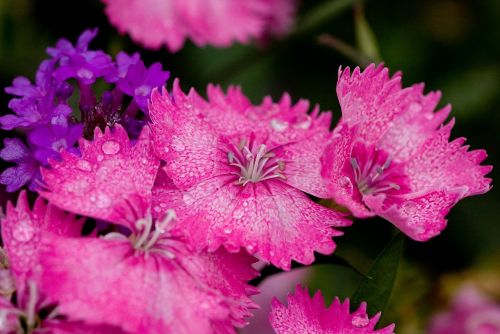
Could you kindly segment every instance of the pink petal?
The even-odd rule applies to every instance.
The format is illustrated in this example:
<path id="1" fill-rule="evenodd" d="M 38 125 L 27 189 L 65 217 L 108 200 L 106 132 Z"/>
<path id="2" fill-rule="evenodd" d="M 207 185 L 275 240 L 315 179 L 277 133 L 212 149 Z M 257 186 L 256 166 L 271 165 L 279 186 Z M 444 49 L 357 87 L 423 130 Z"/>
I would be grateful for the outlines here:
<path id="1" fill-rule="evenodd" d="M 39 268 L 39 253 L 40 241 L 44 234 L 49 233 L 68 236 L 79 236 L 83 225 L 83 219 L 76 220 L 74 215 L 66 214 L 57 208 L 51 205 L 47 205 L 42 198 L 37 198 L 32 210 L 30 209 L 27 198 L 27 194 L 23 191 L 19 196 L 16 208 L 9 202 L 7 206 L 6 214 L 1 221 L 2 240 L 4 244 L 9 261 L 10 268 L 16 282 L 17 289 L 23 290 L 26 280 L 37 272 Z"/>
<path id="2" fill-rule="evenodd" d="M 322 167 L 321 174 L 325 182 L 330 193 L 330 197 L 334 199 L 336 203 L 349 209 L 354 216 L 360 218 L 365 218 L 374 216 L 375 212 L 366 207 L 361 196 L 356 188 L 356 182 L 348 175 L 344 172 L 344 166 L 351 157 L 351 153 L 355 138 L 356 132 L 355 128 L 350 128 L 345 124 L 337 126 L 333 137 L 329 145 L 327 146 L 321 159 Z"/>
<path id="3" fill-rule="evenodd" d="M 342 304 L 337 297 L 328 309 L 325 306 L 323 296 L 319 290 L 311 299 L 307 290 L 297 286 L 296 293 L 288 296 L 288 306 L 283 305 L 275 298 L 272 303 L 272 310 L 269 316 L 270 322 L 277 334 L 293 334 L 306 333 L 329 334 L 393 334 L 394 325 L 390 325 L 380 330 L 375 330 L 374 328 L 381 314 L 375 315 L 371 320 L 366 313 L 366 303 L 362 304 L 359 309 L 351 314 L 349 307 L 349 301 L 347 298 Z"/>
<path id="4" fill-rule="evenodd" d="M 93 142 L 89 142 L 83 139 L 80 142 L 81 158 L 63 151 L 61 162 L 52 162 L 52 169 L 42 169 L 43 179 L 47 186 L 47 191 L 41 192 L 41 195 L 48 199 L 51 203 L 71 212 L 113 222 L 124 221 L 118 214 L 118 209 L 128 205 L 124 202 L 132 197 L 145 199 L 137 210 L 142 211 L 146 210 L 151 191 L 159 164 L 159 159 L 153 154 L 149 128 L 145 127 L 136 143 L 132 145 L 125 131 L 120 125 L 116 125 L 112 131 L 108 127 L 103 134 L 98 128 L 96 128 Z"/>
<path id="5" fill-rule="evenodd" d="M 384 196 L 369 196 L 364 199 L 368 206 L 374 210 L 377 214 L 391 222 L 404 233 L 413 239 L 419 241 L 425 241 L 439 234 L 446 227 L 447 221 L 445 218 L 453 205 L 461 198 L 461 194 L 442 190 L 421 194 L 410 194 L 405 196 L 397 197 L 391 196 L 388 201 L 384 203 Z"/>
<path id="6" fill-rule="evenodd" d="M 43 270 L 40 281 L 40 286 L 51 299 L 58 302 L 60 312 L 76 319 L 80 319 L 89 324 L 98 324 L 103 323 L 118 326 L 132 333 L 212 333 L 215 329 L 229 333 L 234 332 L 233 326 L 242 326 L 253 304 L 247 296 L 255 291 L 244 282 L 256 276 L 250 265 L 253 260 L 246 254 L 229 254 L 222 250 L 212 254 L 204 253 L 196 255 L 180 244 L 175 248 L 175 258 L 171 259 L 152 253 L 146 254 L 134 251 L 129 241 L 118 241 L 88 238 L 47 238 L 42 253 Z"/>
<path id="7" fill-rule="evenodd" d="M 166 0 L 129 1 L 119 0 L 103 0 L 106 6 L 106 13 L 110 21 L 122 33 L 129 33 L 133 39 L 148 48 L 157 49 L 164 44 L 172 51 L 178 51 L 183 45 L 185 40 L 189 38 L 198 46 L 203 46 L 208 44 L 220 47 L 227 47 L 234 42 L 247 43 L 253 38 L 257 38 L 272 34 L 281 35 L 291 27 L 296 2 L 292 0 L 253 0 L 242 2 L 237 2 L 229 0 L 188 0 L 184 1 Z"/>
<path id="8" fill-rule="evenodd" d="M 179 217 L 187 219 L 181 227 L 194 244 L 200 248 L 207 246 L 210 252 L 222 245 L 231 250 L 236 250 L 245 246 L 248 252 L 281 268 L 290 269 L 291 259 L 308 265 L 314 261 L 314 250 L 323 254 L 331 254 L 336 246 L 330 237 L 343 234 L 330 226 L 348 226 L 350 222 L 342 218 L 340 214 L 314 203 L 298 190 L 278 181 L 272 181 L 265 184 L 249 184 L 245 187 L 226 185 L 223 178 L 213 178 L 199 184 L 191 189 L 176 197 L 184 202 L 175 210 Z"/>
<path id="9" fill-rule="evenodd" d="M 456 139 L 449 143 L 449 138 L 454 122 L 452 121 L 435 132 L 418 150 L 411 158 L 408 162 L 406 172 L 410 178 L 412 188 L 416 191 L 422 191 L 441 188 L 463 192 L 463 197 L 480 194 L 487 192 L 490 188 L 491 179 L 483 177 L 492 170 L 492 166 L 483 166 L 479 164 L 488 156 L 484 150 L 468 151 L 468 146 L 462 146 L 465 140 L 464 138 Z"/>

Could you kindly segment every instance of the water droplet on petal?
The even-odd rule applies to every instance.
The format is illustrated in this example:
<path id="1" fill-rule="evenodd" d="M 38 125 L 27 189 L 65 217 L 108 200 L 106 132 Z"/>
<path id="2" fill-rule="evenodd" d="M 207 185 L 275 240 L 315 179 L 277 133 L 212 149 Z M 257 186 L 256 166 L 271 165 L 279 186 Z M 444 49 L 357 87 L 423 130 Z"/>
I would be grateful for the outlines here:
<path id="1" fill-rule="evenodd" d="M 86 160 L 78 160 L 76 164 L 78 169 L 82 170 L 83 171 L 91 171 L 92 168 L 90 163 Z"/>
<path id="2" fill-rule="evenodd" d="M 276 131 L 281 132 L 285 131 L 288 127 L 288 122 L 283 121 L 276 119 L 272 119 L 270 123 L 272 128 Z"/>
<path id="3" fill-rule="evenodd" d="M 369 319 L 367 315 L 365 314 L 356 314 L 358 315 L 354 315 L 351 321 L 352 325 L 359 328 L 364 327 L 369 324 Z"/>
<path id="4" fill-rule="evenodd" d="M 225 228 L 223 229 L 225 230 L 223 230 L 225 234 L 231 234 L 232 230 L 231 228 L 227 227 Z"/>
<path id="5" fill-rule="evenodd" d="M 102 161 L 104 158 L 104 156 L 102 155 L 97 155 L 97 159 L 98 161 Z"/>
<path id="6" fill-rule="evenodd" d="M 183 194 L 182 198 L 184 202 L 188 205 L 190 205 L 194 203 L 194 197 L 190 194 L 186 192 L 186 193 Z"/>
<path id="7" fill-rule="evenodd" d="M 416 203 L 412 202 L 406 202 L 402 205 L 402 209 L 404 213 L 408 216 L 411 216 L 418 211 L 418 206 Z"/>
<path id="8" fill-rule="evenodd" d="M 96 205 L 97 207 L 102 209 L 107 208 L 111 205 L 111 199 L 106 195 L 102 193 L 99 193 L 96 200 Z"/>
<path id="9" fill-rule="evenodd" d="M 240 208 L 234 210 L 232 215 L 234 219 L 239 219 L 243 218 L 245 211 Z"/>
<path id="10" fill-rule="evenodd" d="M 312 120 L 311 116 L 307 115 L 305 116 L 307 116 L 305 120 L 295 124 L 294 127 L 298 129 L 302 129 L 306 130 L 310 128 L 312 124 Z"/>
<path id="11" fill-rule="evenodd" d="M 102 149 L 105 154 L 112 155 L 118 153 L 120 150 L 120 144 L 117 142 L 113 140 L 109 140 L 102 144 Z"/>
<path id="12" fill-rule="evenodd" d="M 171 147 L 176 151 L 180 152 L 184 150 L 185 148 L 185 146 L 181 139 L 173 135 L 171 143 Z"/>
<path id="13" fill-rule="evenodd" d="M 252 245 L 247 245 L 246 248 L 249 254 L 250 252 L 250 254 L 254 251 L 255 247 Z"/>
<path id="14" fill-rule="evenodd" d="M 12 233 L 14 235 L 12 235 L 14 239 L 20 242 L 27 242 L 34 238 L 35 232 L 32 223 L 30 220 L 21 220 L 16 224 Z"/>
<path id="15" fill-rule="evenodd" d="M 348 177 L 344 176 L 343 176 L 339 178 L 339 186 L 344 190 L 350 194 L 352 194 L 353 190 L 353 185 L 351 181 Z"/>

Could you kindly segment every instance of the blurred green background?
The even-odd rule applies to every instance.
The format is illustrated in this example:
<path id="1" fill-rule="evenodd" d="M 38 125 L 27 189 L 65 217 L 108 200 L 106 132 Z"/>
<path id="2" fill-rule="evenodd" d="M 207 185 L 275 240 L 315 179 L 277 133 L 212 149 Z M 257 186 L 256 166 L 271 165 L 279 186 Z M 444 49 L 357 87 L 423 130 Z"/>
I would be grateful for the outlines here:
<path id="1" fill-rule="evenodd" d="M 62 36 L 74 40 L 87 27 L 99 27 L 100 33 L 92 46 L 116 54 L 119 50 L 140 51 L 147 64 L 160 60 L 174 77 L 180 77 L 183 88 L 194 86 L 202 93 L 207 83 L 239 84 L 255 103 L 268 93 L 277 99 L 286 90 L 296 99 L 304 98 L 321 105 L 322 110 L 332 110 L 337 119 L 340 113 L 335 91 L 338 66 L 354 66 L 372 59 L 384 61 L 393 72 L 403 70 L 405 85 L 424 81 L 428 90 L 441 90 L 443 94 L 441 106 L 451 102 L 456 123 L 453 133 L 454 137 L 465 136 L 472 148 L 485 148 L 490 155 L 486 163 L 498 166 L 500 145 L 500 36 L 500 0 L 445 0 L 369 1 L 364 4 L 364 16 L 361 3 L 350 0 L 308 0 L 300 4 L 295 30 L 287 37 L 263 45 L 237 46 L 227 49 L 197 48 L 188 42 L 182 51 L 171 55 L 165 48 L 155 52 L 143 50 L 127 37 L 119 35 L 109 24 L 103 12 L 103 5 L 97 0 L 72 1 L 58 0 L 0 0 L 0 87 L 7 87 L 15 76 L 22 75 L 32 78 L 41 60 L 45 58 L 45 48 Z M 423 333 L 429 315 L 445 306 L 454 289 L 464 281 L 474 281 L 495 298 L 500 298 L 500 192 L 495 187 L 488 194 L 463 200 L 451 211 L 448 228 L 440 236 L 425 244 L 407 240 L 405 254 L 391 299 L 383 321 L 388 322 L 396 321 L 398 333 Z M 338 241 L 338 253 L 366 272 L 376 255 L 395 232 L 390 224 L 379 218 L 356 222 Z M 321 266 L 310 282 L 312 288 L 322 288 L 329 302 L 334 295 L 345 297 L 353 292 L 361 277 L 348 269 L 337 266 Z M 9 98 L 2 90 L 0 104 L 3 114 L 9 113 L 7 106 Z M 494 180 L 498 179 L 498 167 L 490 175 Z"/>

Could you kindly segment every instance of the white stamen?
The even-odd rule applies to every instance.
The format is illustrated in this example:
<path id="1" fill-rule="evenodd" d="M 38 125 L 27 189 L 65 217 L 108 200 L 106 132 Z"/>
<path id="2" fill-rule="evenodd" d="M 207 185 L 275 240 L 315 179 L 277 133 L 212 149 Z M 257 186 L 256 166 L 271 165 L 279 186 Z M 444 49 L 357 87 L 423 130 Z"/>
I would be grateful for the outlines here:
<path id="1" fill-rule="evenodd" d="M 236 184 L 244 186 L 251 182 L 255 183 L 266 180 L 277 178 L 286 179 L 286 178 L 282 173 L 285 169 L 285 165 L 284 161 L 275 159 L 276 156 L 274 152 L 268 152 L 266 145 L 262 144 L 260 145 L 255 153 L 251 151 L 249 146 L 246 140 L 241 140 L 238 146 L 238 151 L 234 152 L 228 152 L 228 161 L 231 166 L 237 167 L 240 171 L 230 173 L 238 176 Z"/>

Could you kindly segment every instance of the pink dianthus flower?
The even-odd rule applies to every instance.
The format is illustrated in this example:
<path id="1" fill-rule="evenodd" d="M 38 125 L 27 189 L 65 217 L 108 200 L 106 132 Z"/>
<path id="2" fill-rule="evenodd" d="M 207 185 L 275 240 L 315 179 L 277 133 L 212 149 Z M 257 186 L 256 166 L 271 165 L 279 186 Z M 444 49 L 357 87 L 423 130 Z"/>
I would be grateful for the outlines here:
<path id="1" fill-rule="evenodd" d="M 2 238 L 7 256 L 5 265 L 8 272 L 2 271 L 2 296 L 0 296 L 0 333 L 8 334 L 29 332 L 35 334 L 39 333 L 70 334 L 126 334 L 119 327 L 101 323 L 87 324 L 78 317 L 70 317 L 59 309 L 47 295 L 47 291 L 39 284 L 39 276 L 42 269 L 42 247 L 50 236 L 79 237 L 84 220 L 76 219 L 74 215 L 67 214 L 52 205 L 47 205 L 41 197 L 37 199 L 31 211 L 27 199 L 26 192 L 21 192 L 15 208 L 9 201 L 6 214 L 1 222 Z M 12 298 L 14 291 L 17 298 Z"/>
<path id="2" fill-rule="evenodd" d="M 110 21 L 122 33 L 127 33 L 137 42 L 150 49 L 157 49 L 165 44 L 172 52 L 181 49 L 186 39 L 191 39 L 197 46 L 213 45 L 219 47 L 227 47 L 234 42 L 247 43 L 253 38 L 264 38 L 270 35 L 281 35 L 288 31 L 292 23 L 296 5 L 294 0 L 248 0 L 244 1 L 222 0 L 102 0 L 106 6 L 105 11 Z"/>
<path id="3" fill-rule="evenodd" d="M 327 334 L 394 334 L 394 324 L 388 326 L 382 329 L 375 330 L 376 325 L 381 316 L 380 312 L 370 319 L 367 314 L 366 309 L 366 303 L 362 303 L 358 309 L 350 314 L 350 306 L 348 298 L 343 303 L 336 297 L 330 307 L 326 308 L 321 291 L 316 292 L 312 299 L 307 290 L 302 288 L 298 284 L 295 294 L 288 295 L 288 306 L 283 305 L 278 299 L 274 299 L 272 303 L 272 308 L 269 319 L 273 328 L 277 334 L 300 334 L 304 333 Z"/>
<path id="4" fill-rule="evenodd" d="M 66 153 L 61 153 L 62 161 L 52 162 L 52 168 L 41 171 L 48 190 L 42 193 L 51 203 L 71 212 L 107 221 L 120 227 L 100 238 L 91 237 L 75 238 L 52 236 L 42 247 L 40 284 L 49 297 L 58 303 L 58 309 L 65 314 L 79 318 L 90 324 L 101 323 L 118 326 L 132 333 L 234 333 L 234 326 L 240 327 L 246 324 L 245 318 L 250 315 L 249 309 L 256 306 L 248 296 L 257 290 L 245 283 L 258 273 L 250 266 L 255 259 L 244 252 L 232 254 L 222 249 L 212 253 L 194 251 L 177 231 L 177 226 L 184 223 L 175 219 L 175 212 L 164 207 L 151 207 L 151 195 L 160 162 L 153 153 L 149 127 L 145 126 L 134 145 L 130 142 L 124 129 L 117 124 L 112 131 L 108 127 L 104 133 L 96 128 L 93 141 L 80 140 L 81 157 Z M 129 233 L 119 233 L 125 229 Z"/>
<path id="5" fill-rule="evenodd" d="M 450 308 L 446 311 L 437 315 L 432 319 L 428 333 L 431 334 L 496 334 L 500 333 L 500 305 L 496 304 L 491 300 L 487 298 L 482 294 L 472 285 L 467 285 L 462 287 L 455 297 Z"/>
<path id="6" fill-rule="evenodd" d="M 378 215 L 388 220 L 413 239 L 424 241 L 440 233 L 447 226 L 445 217 L 453 206 L 464 197 L 485 193 L 490 189 L 491 179 L 484 177 L 493 167 L 479 165 L 488 156 L 484 150 L 468 151 L 468 146 L 462 146 L 466 138 L 459 138 L 449 142 L 450 133 L 455 121 L 442 125 L 452 108 L 448 105 L 434 113 L 440 98 L 439 91 L 423 95 L 424 84 L 417 84 L 407 88 L 401 88 L 401 73 L 396 73 L 391 79 L 388 69 L 381 66 L 376 67 L 372 64 L 362 72 L 357 67 L 351 75 L 349 68 L 339 70 L 337 92 L 343 115 L 334 132 L 334 136 L 322 159 L 323 168 L 322 174 L 328 184 L 330 195 L 338 204 L 345 206 L 357 217 L 362 218 Z"/>
<path id="7" fill-rule="evenodd" d="M 340 214 L 316 204 L 303 191 L 318 197 L 326 197 L 328 193 L 320 177 L 320 159 L 329 137 L 330 113 L 319 113 L 318 106 L 308 115 L 309 103 L 303 99 L 293 106 L 289 96 L 285 94 L 279 103 L 274 103 L 268 96 L 261 105 L 255 106 L 242 94 L 239 88 L 230 87 L 226 96 L 219 87 L 208 86 L 208 101 L 199 96 L 194 90 L 184 95 L 177 80 L 171 93 L 154 91 L 151 98 L 150 113 L 156 152 L 166 162 L 164 183 L 155 187 L 154 196 L 159 205 L 175 207 L 178 214 L 185 222 L 181 227 L 195 246 L 213 251 L 224 245 L 229 251 L 236 251 L 243 247 L 250 253 L 278 267 L 289 269 L 292 259 L 308 265 L 314 261 L 314 251 L 326 254 L 333 253 L 335 245 L 331 238 L 342 234 L 331 226 L 345 226 L 351 223 Z"/>

